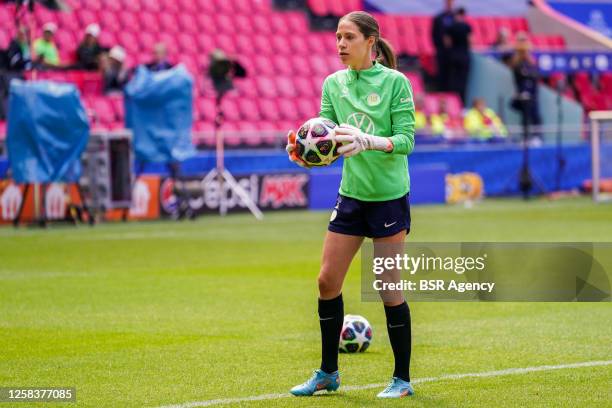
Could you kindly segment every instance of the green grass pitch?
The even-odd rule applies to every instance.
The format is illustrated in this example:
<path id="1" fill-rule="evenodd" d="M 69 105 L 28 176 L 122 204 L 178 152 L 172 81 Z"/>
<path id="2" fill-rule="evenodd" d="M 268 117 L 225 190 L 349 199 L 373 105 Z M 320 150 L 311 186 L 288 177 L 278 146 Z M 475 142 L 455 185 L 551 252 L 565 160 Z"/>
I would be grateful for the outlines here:
<path id="1" fill-rule="evenodd" d="M 0 228 L 0 386 L 76 386 L 78 403 L 51 406 L 114 407 L 150 407 L 198 401 L 286 393 L 290 387 L 305 380 L 319 364 L 319 332 L 316 311 L 316 281 L 321 247 L 329 212 L 269 212 L 261 223 L 246 214 L 225 217 L 207 216 L 193 222 L 158 222 L 98 225 L 94 229 L 53 226 L 47 230 Z M 412 303 L 413 344 L 412 379 L 447 375 L 612 359 L 612 305 L 608 303 Z M 348 406 L 403 405 L 432 407 L 515 406 L 612 406 L 612 365 L 540 371 L 525 374 L 430 381 L 415 384 L 416 396 L 408 400 L 378 402 L 375 397 L 380 388 L 344 390 L 312 399 L 291 397 L 239 403 L 245 406 Z M 612 241 L 612 206 L 593 204 L 586 198 L 555 201 L 487 200 L 471 208 L 439 206 L 413 207 L 413 228 L 409 241 Z M 360 302 L 358 258 L 352 265 L 344 290 L 346 313 L 366 315 L 374 327 L 374 342 L 366 353 L 339 357 L 343 387 L 387 382 L 392 372 L 392 359 L 381 304 Z"/>

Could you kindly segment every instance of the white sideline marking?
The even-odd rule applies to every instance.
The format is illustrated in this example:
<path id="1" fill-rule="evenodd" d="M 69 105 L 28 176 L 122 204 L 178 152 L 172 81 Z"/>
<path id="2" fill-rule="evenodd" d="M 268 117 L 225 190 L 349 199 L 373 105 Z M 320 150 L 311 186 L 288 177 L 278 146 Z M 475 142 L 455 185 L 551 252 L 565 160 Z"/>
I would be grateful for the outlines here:
<path id="1" fill-rule="evenodd" d="M 530 373 L 533 372 L 586 367 L 603 366 L 612 365 L 612 360 L 606 360 L 602 361 L 593 361 L 556 365 L 547 365 L 531 367 L 517 368 L 483 372 L 452 374 L 444 375 L 437 377 L 427 377 L 413 380 L 412 384 L 450 380 L 474 377 L 490 377 Z M 237 403 L 264 400 L 268 400 L 293 397 L 289 392 L 280 394 L 266 394 L 255 396 L 235 398 L 228 398 L 191 402 L 173 405 L 164 406 L 159 408 L 188 408 Z M 362 390 L 374 388 L 385 387 L 388 383 L 379 383 L 375 384 L 371 384 L 352 386 L 343 386 L 340 390 L 345 391 Z"/>

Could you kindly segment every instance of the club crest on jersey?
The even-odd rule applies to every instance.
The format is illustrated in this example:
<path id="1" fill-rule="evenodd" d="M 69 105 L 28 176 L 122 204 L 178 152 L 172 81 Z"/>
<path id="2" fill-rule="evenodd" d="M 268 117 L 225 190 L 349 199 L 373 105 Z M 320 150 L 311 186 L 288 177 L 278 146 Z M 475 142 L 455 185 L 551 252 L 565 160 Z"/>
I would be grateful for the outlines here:
<path id="1" fill-rule="evenodd" d="M 370 106 L 374 106 L 378 105 L 381 101 L 381 99 L 380 95 L 374 92 L 373 92 L 369 94 L 366 99 L 368 105 Z"/>
<path id="2" fill-rule="evenodd" d="M 370 134 L 374 134 L 375 130 L 373 121 L 369 116 L 361 112 L 355 112 L 349 115 L 346 122 L 350 125 L 354 126 L 360 129 L 364 132 Z"/>

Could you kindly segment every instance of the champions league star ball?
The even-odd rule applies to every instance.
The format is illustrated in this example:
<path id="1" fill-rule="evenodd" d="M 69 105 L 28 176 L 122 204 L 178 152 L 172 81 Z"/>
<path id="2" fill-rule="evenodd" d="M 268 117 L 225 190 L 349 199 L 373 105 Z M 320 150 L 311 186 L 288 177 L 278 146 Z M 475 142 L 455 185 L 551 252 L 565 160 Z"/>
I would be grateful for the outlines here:
<path id="1" fill-rule="evenodd" d="M 340 337 L 339 348 L 340 352 L 353 353 L 366 351 L 372 340 L 372 329 L 370 324 L 364 317 L 357 315 L 345 315 Z"/>
<path id="2" fill-rule="evenodd" d="M 312 166 L 327 166 L 334 162 L 339 156 L 337 149 L 341 144 L 334 140 L 335 133 L 334 129 L 338 126 L 333 121 L 323 118 L 313 118 L 304 123 L 299 129 L 297 133 L 296 142 L 297 154 L 307 163 Z"/>

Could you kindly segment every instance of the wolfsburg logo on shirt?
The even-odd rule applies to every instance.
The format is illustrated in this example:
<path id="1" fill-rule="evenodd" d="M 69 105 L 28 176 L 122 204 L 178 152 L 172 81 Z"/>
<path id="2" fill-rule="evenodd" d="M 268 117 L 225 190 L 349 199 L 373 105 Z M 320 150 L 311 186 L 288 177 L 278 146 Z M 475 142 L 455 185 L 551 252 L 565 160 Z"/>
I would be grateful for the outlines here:
<path id="1" fill-rule="evenodd" d="M 370 106 L 374 106 L 378 105 L 381 101 L 380 95 L 374 92 L 373 92 L 368 95 L 366 100 L 368 105 Z"/>
<path id="2" fill-rule="evenodd" d="M 347 119 L 347 123 L 358 128 L 364 132 L 370 134 L 374 134 L 375 130 L 373 122 L 371 118 L 367 115 L 361 112 L 355 112 L 349 115 Z"/>

